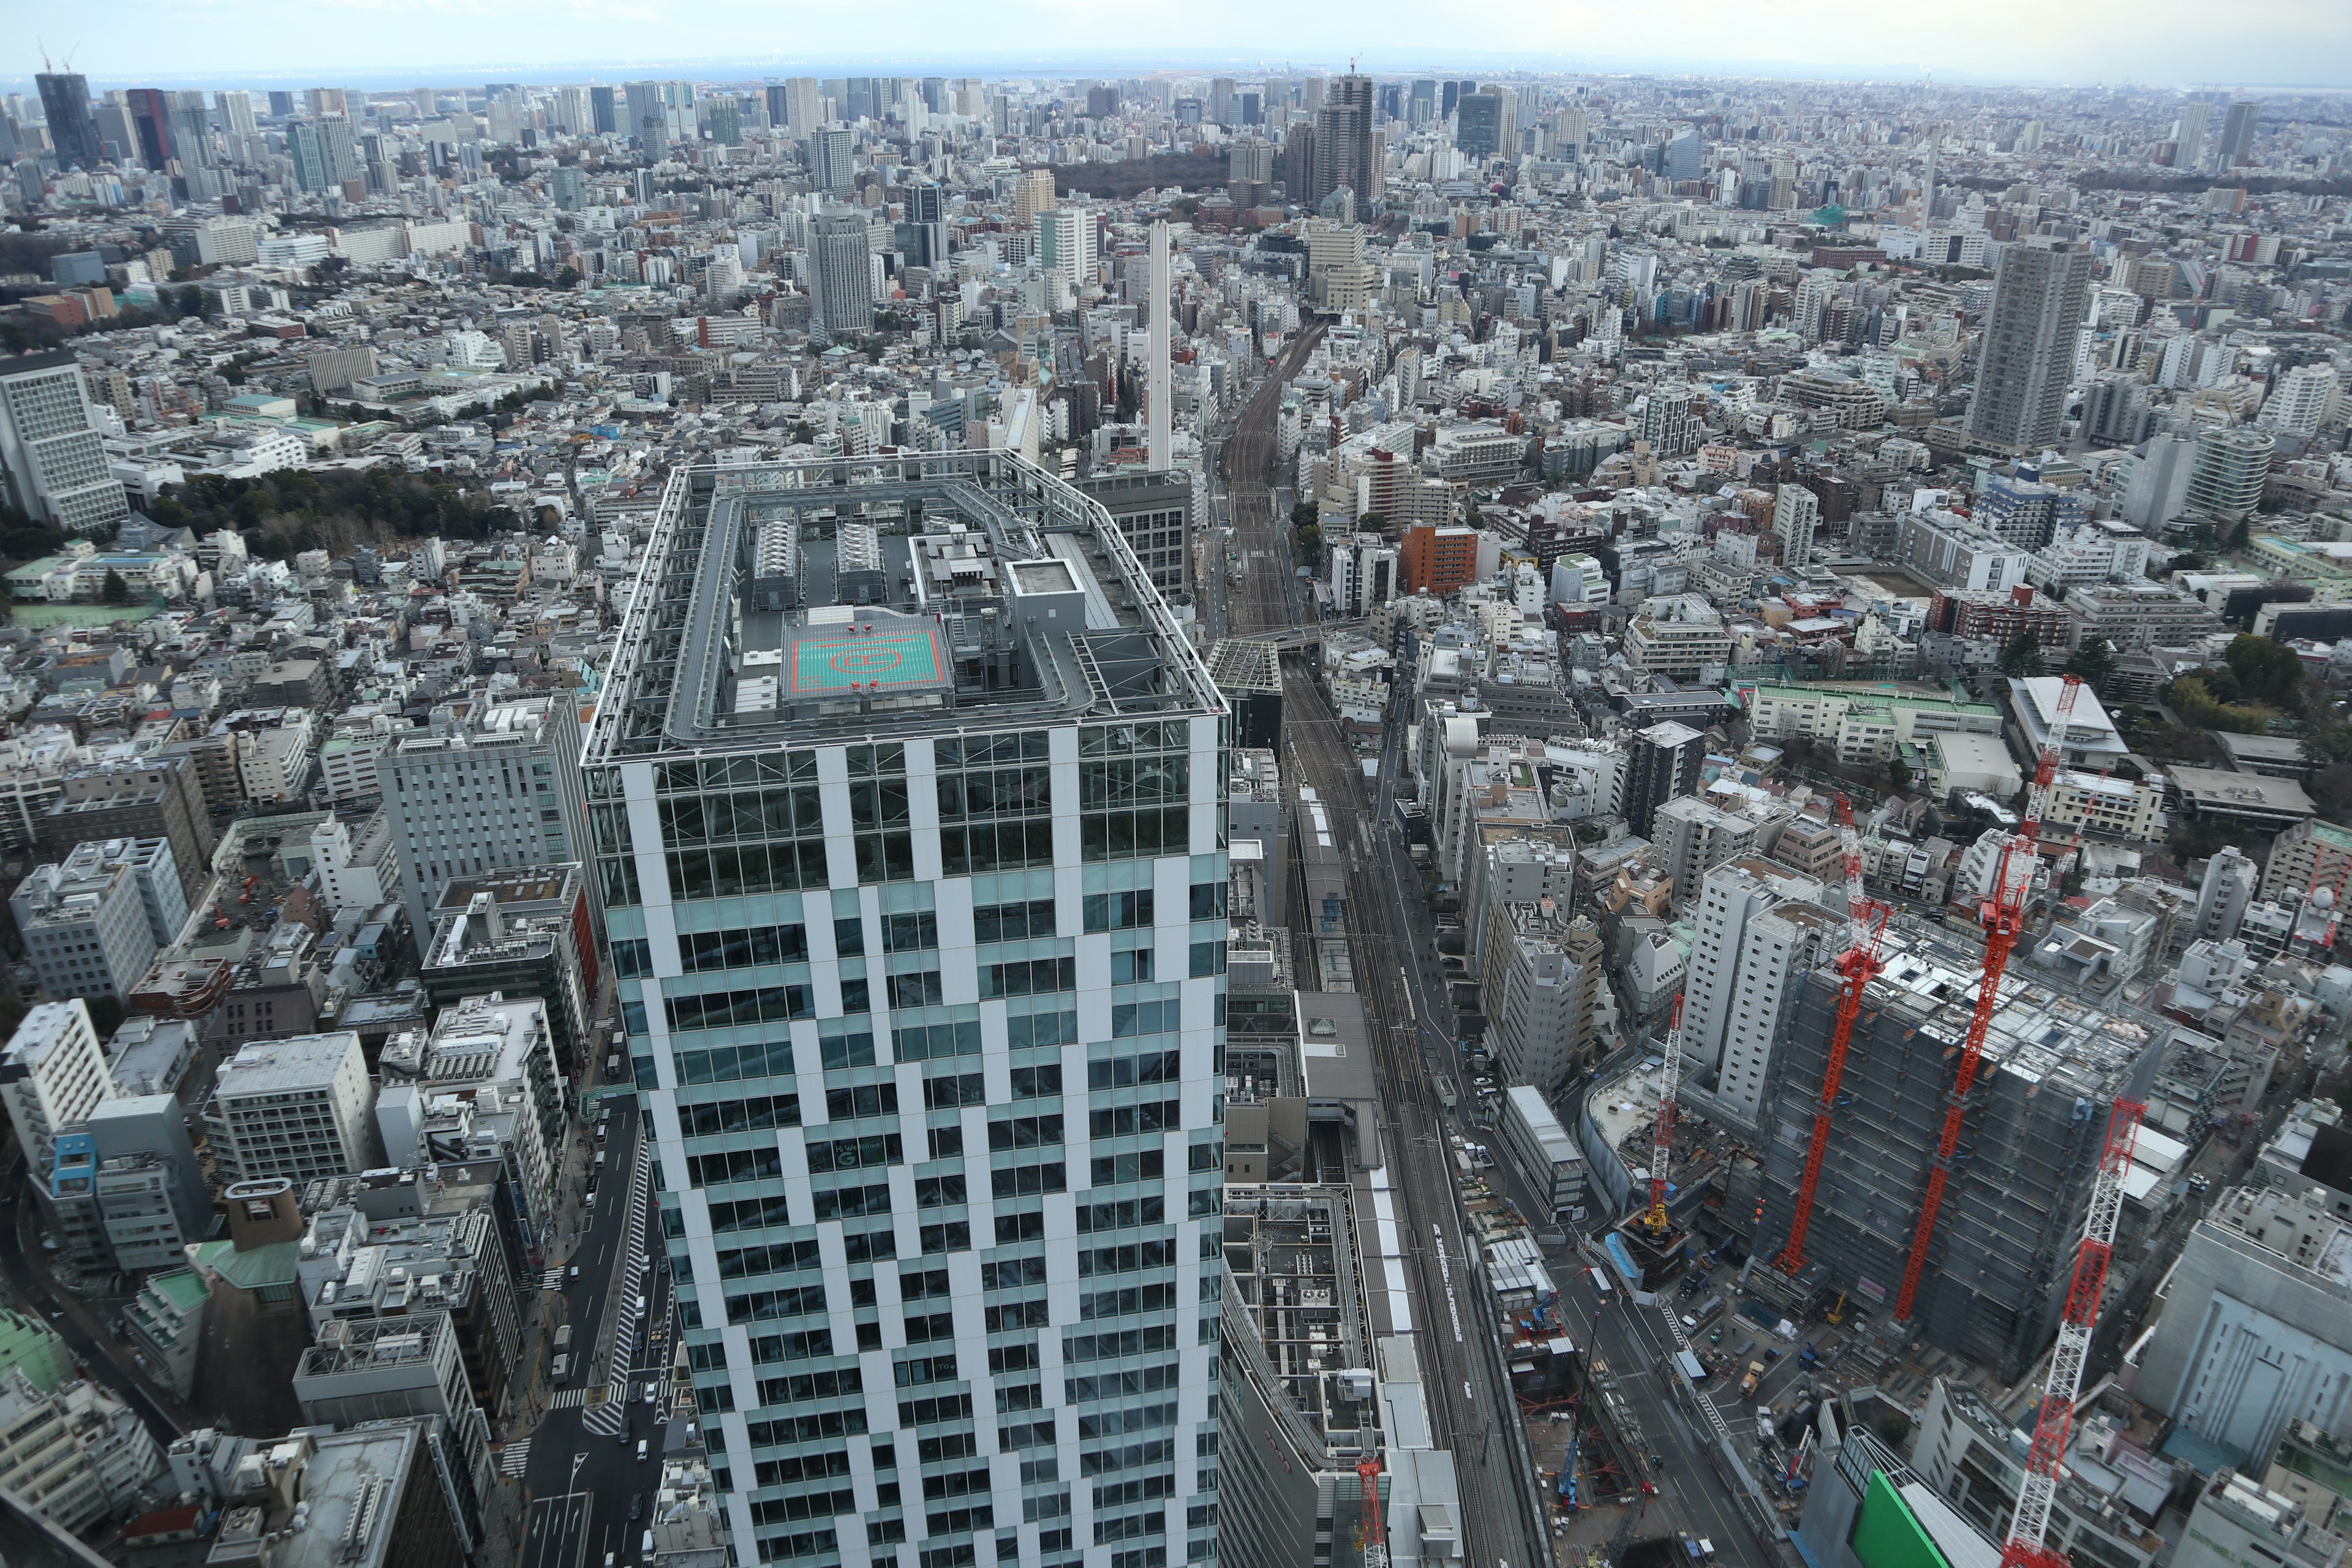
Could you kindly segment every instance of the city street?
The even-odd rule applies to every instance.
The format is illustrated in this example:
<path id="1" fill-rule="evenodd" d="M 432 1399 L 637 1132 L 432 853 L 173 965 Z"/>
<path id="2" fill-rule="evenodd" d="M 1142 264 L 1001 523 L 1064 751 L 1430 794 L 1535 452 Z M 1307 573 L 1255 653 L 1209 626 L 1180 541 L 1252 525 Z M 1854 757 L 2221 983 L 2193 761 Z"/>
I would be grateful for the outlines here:
<path id="1" fill-rule="evenodd" d="M 521 1561 L 529 1568 L 600 1568 L 609 1552 L 617 1565 L 637 1562 L 643 1525 L 631 1518 L 633 1500 L 643 1494 L 647 1509 L 659 1475 L 663 1417 L 667 1414 L 668 1289 L 652 1215 L 650 1170 L 640 1161 L 641 1126 L 634 1100 L 623 1095 L 600 1102 L 613 1109 L 604 1142 L 593 1142 L 595 1111 L 588 1112 L 589 1149 L 605 1152 L 604 1168 L 594 1176 L 598 1197 L 585 1227 L 562 1266 L 565 1274 L 527 1352 L 530 1373 L 520 1409 L 541 1412 L 534 1426 L 509 1440 L 501 1473 L 513 1474 L 519 1445 L 526 1510 Z M 568 1375 L 551 1379 L 554 1329 L 568 1322 L 572 1331 Z M 655 1405 L 644 1399 L 648 1382 L 660 1384 Z M 635 1457 L 640 1439 L 647 1442 L 647 1459 Z M 642 1317 L 635 1307 L 640 1293 L 646 1299 Z"/>

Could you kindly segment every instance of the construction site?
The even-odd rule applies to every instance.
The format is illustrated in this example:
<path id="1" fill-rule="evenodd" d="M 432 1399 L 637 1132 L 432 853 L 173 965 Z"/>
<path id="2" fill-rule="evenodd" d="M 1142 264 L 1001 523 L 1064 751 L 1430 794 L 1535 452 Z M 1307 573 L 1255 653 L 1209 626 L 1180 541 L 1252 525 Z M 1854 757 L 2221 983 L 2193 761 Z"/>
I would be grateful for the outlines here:
<path id="1" fill-rule="evenodd" d="M 2054 1332 L 2085 1194 L 2097 1169 L 2107 1108 L 2116 1098 L 2139 1099 L 2153 1076 L 2171 1026 L 2111 1002 L 2095 1006 L 2035 974 L 2001 980 L 1909 1319 L 1929 1343 L 1986 1365 L 2006 1383 L 2022 1376 Z M 1779 1292 L 1801 1319 L 1841 1294 L 1873 1315 L 1895 1308 L 1919 1229 L 1920 1201 L 1935 1168 L 1952 1071 L 1969 1038 L 1977 987 L 1977 957 L 1944 933 L 1906 922 L 1889 934 L 1902 945 L 1866 990 L 1846 1048 L 1829 1138 L 1813 1187 L 1802 1267 Z M 1815 971 L 1789 1010 L 1754 1173 L 1761 1187 L 1755 1200 L 1735 1194 L 1732 1208 L 1761 1211 L 1754 1231 L 1759 1257 L 1777 1258 L 1792 1229 L 1840 1001 L 1835 971 Z"/>

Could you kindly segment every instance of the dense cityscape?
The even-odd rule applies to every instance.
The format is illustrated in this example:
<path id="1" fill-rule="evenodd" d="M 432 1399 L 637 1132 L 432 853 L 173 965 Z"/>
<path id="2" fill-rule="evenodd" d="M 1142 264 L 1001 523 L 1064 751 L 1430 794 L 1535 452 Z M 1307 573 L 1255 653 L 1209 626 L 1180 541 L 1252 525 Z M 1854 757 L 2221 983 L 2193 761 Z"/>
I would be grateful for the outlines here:
<path id="1" fill-rule="evenodd" d="M 1359 64 L 982 76 L 614 71 L 412 87 L 110 83 L 94 42 L 0 91 L 0 1532 L 9 1563 L 167 1568 L 2345 1568 L 2352 1529 L 2352 90 L 1388 70 Z"/>

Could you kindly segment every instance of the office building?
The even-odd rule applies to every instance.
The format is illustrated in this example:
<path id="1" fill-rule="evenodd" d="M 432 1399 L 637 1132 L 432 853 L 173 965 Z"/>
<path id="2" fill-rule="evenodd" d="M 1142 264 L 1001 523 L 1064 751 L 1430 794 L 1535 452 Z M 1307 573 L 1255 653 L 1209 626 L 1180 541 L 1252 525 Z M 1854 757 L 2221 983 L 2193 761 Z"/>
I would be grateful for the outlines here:
<path id="1" fill-rule="evenodd" d="M 2172 1559 L 2172 1568 L 2249 1568 L 2255 1564 L 2286 1564 L 2290 1568 L 2338 1568 L 2347 1552 L 2347 1541 L 2328 1530 L 2326 1520 L 2341 1500 L 2331 1497 L 2322 1505 L 2323 1517 L 2309 1517 L 2303 1502 L 2274 1491 L 2250 1477 L 2224 1468 L 2207 1478 L 2197 1494 Z"/>
<path id="2" fill-rule="evenodd" d="M 828 214 L 816 221 L 811 239 L 810 271 L 814 326 L 830 336 L 866 331 L 872 326 L 873 310 L 871 230 L 864 217 L 853 213 Z"/>
<path id="3" fill-rule="evenodd" d="M 854 184 L 854 132 L 845 127 L 815 128 L 807 132 L 806 145 L 813 185 L 820 192 L 847 192 Z"/>
<path id="4" fill-rule="evenodd" d="M 488 1495 L 493 1483 L 488 1422 L 472 1392 L 449 1313 L 426 1303 L 434 1289 L 416 1280 L 417 1307 L 394 1317 L 332 1317 L 316 1325 L 317 1342 L 303 1352 L 291 1384 L 306 1424 L 348 1429 L 363 1424 L 411 1417 L 437 1417 L 455 1439 L 455 1455 L 461 1460 L 460 1492 L 479 1499 Z"/>
<path id="5" fill-rule="evenodd" d="M 2186 169 L 2200 167 L 2210 105 L 2201 100 L 2183 102 L 2173 129 L 2173 141 L 2175 144 L 2174 166 Z"/>
<path id="6" fill-rule="evenodd" d="M 2258 130 L 2262 106 L 2258 101 L 2243 100 L 2230 103 L 2215 150 L 2214 167 L 2223 173 L 2252 161 L 2252 150 Z"/>
<path id="7" fill-rule="evenodd" d="M 419 978 L 434 1005 L 446 1007 L 467 997 L 497 992 L 514 998 L 533 997 L 544 1002 L 557 1057 L 568 1076 L 578 1074 L 590 1049 L 591 1008 L 599 993 L 600 976 L 585 879 L 578 867 L 556 866 L 545 869 L 456 879 L 445 887 L 424 952 Z"/>
<path id="8" fill-rule="evenodd" d="M 556 1057 L 542 1002 L 492 994 L 469 997 L 440 1012 L 430 1030 L 404 1029 L 387 1038 L 378 1060 L 381 1086 L 374 1103 L 374 1119 L 388 1159 L 403 1167 L 440 1160 L 495 1160 L 503 1164 L 532 1236 L 541 1237 L 552 1215 L 571 1095 Z"/>
<path id="9" fill-rule="evenodd" d="M 1482 159 L 1494 157 L 1499 150 L 1501 103 L 1500 96 L 1492 90 L 1466 94 L 1457 104 L 1455 146 L 1465 158 Z"/>
<path id="10" fill-rule="evenodd" d="M 2036 236 L 2004 247 L 2000 253 L 1992 301 L 1979 342 L 1977 379 L 1965 422 L 1969 437 L 2000 449 L 2028 455 L 2057 441 L 2074 370 L 2078 331 L 2084 318 L 2096 258 L 2087 243 Z"/>
<path id="11" fill-rule="evenodd" d="M 184 1109 L 172 1093 L 117 1094 L 94 1106 L 80 1128 L 89 1140 L 95 1168 L 93 1194 L 117 1268 L 132 1272 L 182 1266 L 186 1245 L 205 1240 L 213 1222 L 210 1197 L 190 1138 Z"/>
<path id="12" fill-rule="evenodd" d="M 1821 1425 L 1823 1442 L 1802 1497 L 1802 1513 L 1790 1532 L 1805 1562 L 1816 1568 L 1888 1568 L 1895 1560 L 1889 1552 L 1931 1548 L 1933 1556 L 1922 1552 L 1921 1561 L 1988 1568 L 1998 1558 L 1998 1547 L 1927 1487 L 1887 1444 L 1865 1425 L 1839 1427 L 1833 1416 Z"/>
<path id="13" fill-rule="evenodd" d="M 1189 471 L 1117 472 L 1079 481 L 1079 489 L 1108 510 L 1153 584 L 1165 595 L 1187 593 L 1191 583 L 1192 479 Z"/>
<path id="14" fill-rule="evenodd" d="M 49 1169 L 53 1146 L 59 1134 L 84 1122 L 115 1091 L 86 1004 L 78 999 L 37 1004 L 28 1010 L 0 1053 L 0 1097 L 33 1171 Z"/>
<path id="15" fill-rule="evenodd" d="M 624 100 L 618 91 L 611 86 L 592 84 L 587 89 L 593 132 L 602 136 L 620 132 Z"/>
<path id="16" fill-rule="evenodd" d="M 1074 292 L 1082 291 L 1097 283 L 1098 264 L 1098 220 L 1090 209 L 1076 206 L 1061 206 L 1040 211 L 1033 222 L 1033 256 L 1039 268 L 1062 276 Z"/>
<path id="17" fill-rule="evenodd" d="M 36 81 L 52 147 L 63 170 L 95 170 L 104 160 L 99 134 L 92 114 L 86 77 L 79 74 L 37 72 Z"/>
<path id="18" fill-rule="evenodd" d="M 2168 1544 L 2155 1527 L 2171 1494 L 2174 1475 L 2168 1462 L 2139 1447 L 2105 1414 L 2086 1408 L 2076 1420 L 2049 1510 L 2044 1543 L 2071 1562 L 2095 1562 L 2112 1568 L 2156 1568 Z M 1926 1523 L 1938 1502 L 1985 1542 L 1971 1556 L 1963 1540 L 1939 1528 L 1933 1538 L 1949 1542 L 1960 1554 L 1948 1561 L 1991 1563 L 1999 1559 L 1992 1537 L 2005 1537 L 2013 1518 L 2027 1434 L 1987 1402 L 1975 1387 L 1938 1376 L 1930 1387 L 1909 1464 L 1920 1485 L 1902 1489 Z"/>
<path id="19" fill-rule="evenodd" d="M 1543 1096 L 1533 1087 L 1515 1084 L 1505 1090 L 1497 1126 L 1507 1149 L 1546 1212 L 1555 1220 L 1581 1217 L 1587 1196 L 1584 1158 L 1575 1139 L 1564 1130 Z"/>
<path id="20" fill-rule="evenodd" d="M 2035 972 L 2024 977 L 2012 966 L 1981 1056 L 1969 1158 L 1952 1170 L 1919 1287 L 1914 1320 L 1932 1341 L 2015 1382 L 2049 1344 L 2066 1290 L 2066 1270 L 2052 1266 L 2077 1235 L 2110 1101 L 2147 1083 L 2168 1030 L 2111 997 L 2093 1006 Z M 1886 970 L 1872 984 L 1853 1032 L 1841 1085 L 1846 1136 L 1830 1140 L 1811 1209 L 1806 1250 L 1825 1288 L 1848 1291 L 1873 1312 L 1893 1307 L 1901 1285 L 1981 965 L 1979 950 L 1907 921 L 1888 932 Z M 1777 1249 L 1786 1234 L 1811 1132 L 1840 987 L 1835 970 L 1814 968 L 1790 999 L 1762 1096 L 1763 1165 L 1758 1249 Z"/>
<path id="21" fill-rule="evenodd" d="M 2352 1289 L 2336 1260 L 2352 1244 L 2352 1228 L 2339 1211 L 2343 1198 L 2312 1176 L 2297 1176 L 2286 1186 L 2235 1188 L 2218 1196 L 2181 1246 L 2149 1341 L 2140 1357 L 2137 1395 L 2236 1465 L 2262 1463 L 2292 1423 L 2308 1421 L 2335 1430 L 2352 1382 Z M 2346 1142 L 2338 1129 L 2306 1138 L 2305 1170 L 2331 1170 Z"/>
<path id="22" fill-rule="evenodd" d="M 647 588 L 633 608 L 585 758 L 629 1046 L 663 1167 L 686 1179 L 660 1200 L 681 1295 L 695 1394 L 739 1475 L 845 1451 L 851 1468 L 821 1525 L 756 1520 L 748 1492 L 729 1494 L 730 1544 L 746 1562 L 803 1534 L 825 1556 L 863 1556 L 898 1542 L 951 1560 L 1056 1563 L 1099 1541 L 1177 1561 L 1203 1556 L 1217 1316 L 1201 1284 L 1222 1223 L 1213 1099 L 1224 983 L 1223 703 L 1104 510 L 1005 452 L 962 452 L 845 470 L 832 464 L 683 469 L 654 529 Z M 737 574 L 699 570 L 760 531 L 864 504 L 899 585 L 887 605 L 758 611 L 739 605 Z M 1170 1479 L 1149 1500 L 1078 1480 L 1139 1464 Z M 724 1325 L 787 1310 L 824 1315 L 745 1335 Z M 925 1452 L 977 1453 L 984 1441 L 1002 1459 L 940 1469 Z M 1141 1379 L 1104 1376 L 1134 1353 L 1171 1370 Z M 877 1473 L 904 1488 L 861 1512 Z"/>
<path id="23" fill-rule="evenodd" d="M 1675 797 L 1697 794 L 1706 749 L 1704 735 L 1685 725 L 1668 720 L 1627 737 L 1628 763 L 1622 807 L 1629 827 L 1636 836 L 1650 837 L 1657 808 Z"/>
<path id="24" fill-rule="evenodd" d="M 204 1111 L 215 1166 L 226 1182 L 243 1183 L 276 1178 L 302 1183 L 374 1168 L 382 1163 L 372 1113 L 375 1095 L 358 1036 L 352 1032 L 285 1037 L 246 1044 L 219 1066 L 212 1096 Z"/>
<path id="25" fill-rule="evenodd" d="M 499 701 L 461 718 L 447 709 L 436 710 L 425 731 L 404 735 L 385 746 L 377 768 L 385 812 L 391 822 L 412 930 L 423 936 L 433 931 L 430 916 L 451 880 L 583 862 L 586 847 L 577 840 L 582 816 L 578 767 L 580 728 L 574 697 L 559 694 Z"/>
<path id="26" fill-rule="evenodd" d="M 1369 76 L 1343 75 L 1331 79 L 1324 103 L 1316 112 L 1313 174 L 1307 200 L 1316 206 L 1342 187 L 1352 193 L 1356 212 L 1368 214 L 1379 205 L 1384 191 L 1384 133 L 1376 128 L 1374 84 Z"/>
<path id="27" fill-rule="evenodd" d="M 779 124 L 803 135 L 818 128 L 823 122 L 822 101 L 817 79 L 800 77 L 789 79 L 781 86 L 783 111 L 780 116 L 774 113 L 773 103 L 778 89 L 771 88 L 772 117 Z"/>
<path id="28" fill-rule="evenodd" d="M 194 758 L 182 751 L 69 766 L 58 779 L 58 795 L 38 820 L 37 852 L 47 860 L 64 861 L 81 842 L 164 840 L 184 900 L 194 897 L 209 872 L 215 840 Z"/>
<path id="29" fill-rule="evenodd" d="M 315 1342 L 331 1321 L 446 1315 L 476 1403 L 485 1410 L 499 1410 L 521 1353 L 521 1298 L 516 1271 L 529 1252 L 515 1223 L 505 1170 L 498 1162 L 436 1163 L 422 1166 L 314 1181 L 301 1197 L 306 1224 L 297 1266 L 302 1300 Z M 436 1285 L 424 1290 L 415 1282 L 430 1279 Z"/>
<path id="30" fill-rule="evenodd" d="M 437 1415 L 374 1422 L 343 1432 L 310 1432 L 275 1441 L 232 1439 L 244 1448 L 222 1491 L 220 1521 L 206 1563 L 215 1568 L 438 1568 L 472 1560 L 482 1544 L 481 1497 L 458 1434 Z"/>
<path id="31" fill-rule="evenodd" d="M 1530 1086 L 1545 1097 L 1558 1094 L 1590 1070 L 1598 1055 L 1600 1007 L 1607 991 L 1601 938 L 1590 916 L 1571 916 L 1566 905 L 1548 899 L 1533 903 L 1499 902 L 1493 906 L 1482 946 L 1483 1003 L 1489 1020 L 1488 1044 L 1504 1083 Z"/>
<path id="32" fill-rule="evenodd" d="M 55 352 L 0 359 L 0 481 L 6 503 L 73 536 L 110 538 L 130 514 L 124 486 L 112 474 L 89 412 L 84 381 L 72 352 Z"/>
<path id="33" fill-rule="evenodd" d="M 43 989 L 53 997 L 96 996 L 125 998 L 144 975 L 159 947 L 142 899 L 137 872 L 122 859 L 109 858 L 105 843 L 85 843 L 62 863 L 38 865 L 10 897 L 10 908 Z M 177 897 L 176 879 L 170 890 Z"/>
<path id="34" fill-rule="evenodd" d="M 1814 541 L 1820 521 L 1819 497 L 1803 486 L 1783 483 L 1778 487 L 1774 508 L 1773 531 L 1780 544 L 1780 564 L 1790 573 L 1801 573 L 1811 569 L 1814 552 Z"/>

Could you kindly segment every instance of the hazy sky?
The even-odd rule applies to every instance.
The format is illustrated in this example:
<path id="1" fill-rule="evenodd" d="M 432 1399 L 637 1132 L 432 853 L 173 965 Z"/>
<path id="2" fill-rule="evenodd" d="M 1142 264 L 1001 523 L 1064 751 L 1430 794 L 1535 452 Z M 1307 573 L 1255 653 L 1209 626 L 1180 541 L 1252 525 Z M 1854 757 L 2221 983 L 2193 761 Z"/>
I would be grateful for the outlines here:
<path id="1" fill-rule="evenodd" d="M 653 0 L 121 0 L 92 9 L 61 0 L 0 0 L 0 74 L 30 79 L 43 46 L 99 84 L 205 85 L 270 79 L 373 85 L 405 76 L 433 86 L 479 80 L 488 69 L 526 80 L 619 77 L 634 67 L 740 62 L 745 74 L 853 64 L 942 72 L 1201 65 L 1335 68 L 1359 53 L 1381 70 L 1519 66 L 1915 79 L 1930 68 L 1944 80 L 2352 85 L 2352 5 L 2344 0 L 2244 0 L 2221 8 L 2200 0 L 1965 0 L 1867 6 L 1843 0 L 1701 0 L 1658 9 L 1601 0 L 1490 0 L 1475 7 L 1384 0 L 905 0 L 879 5 L 703 0 L 687 5 Z"/>

